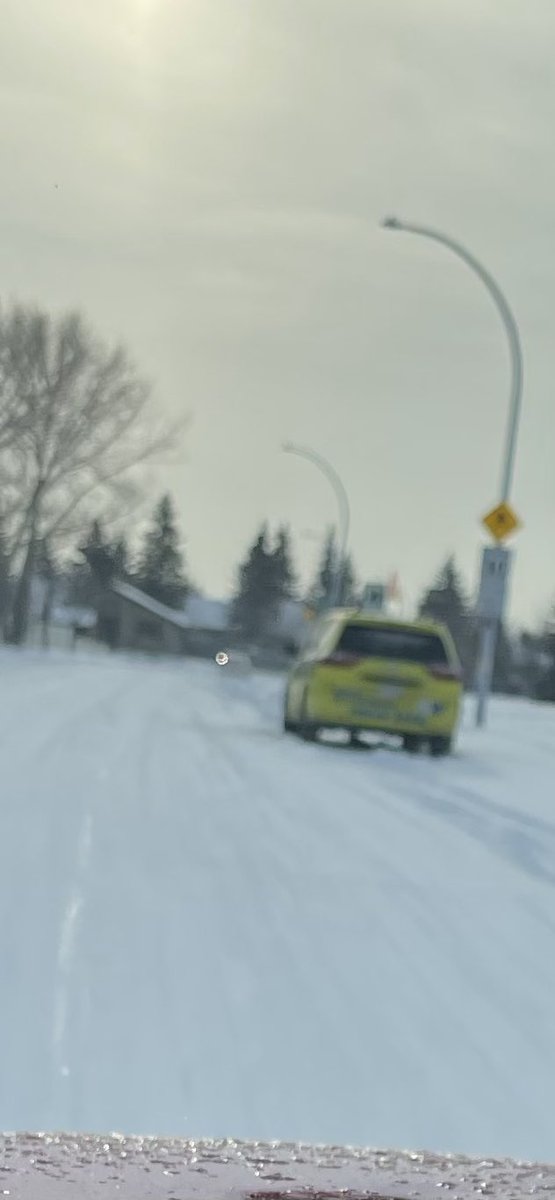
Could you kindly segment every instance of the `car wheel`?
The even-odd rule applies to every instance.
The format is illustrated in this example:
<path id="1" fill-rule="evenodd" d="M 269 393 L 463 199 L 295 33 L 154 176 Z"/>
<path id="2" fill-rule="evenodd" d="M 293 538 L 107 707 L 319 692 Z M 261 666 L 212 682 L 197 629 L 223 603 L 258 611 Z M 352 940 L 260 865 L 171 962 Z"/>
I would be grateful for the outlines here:
<path id="1" fill-rule="evenodd" d="M 283 731 L 286 733 L 295 733 L 297 730 L 297 724 L 288 717 L 289 705 L 289 693 L 287 692 L 285 696 L 283 715 Z"/>
<path id="2" fill-rule="evenodd" d="M 431 756 L 436 758 L 448 756 L 451 752 L 452 748 L 452 739 L 447 736 L 440 736 L 430 739 L 430 752 Z"/>
<path id="3" fill-rule="evenodd" d="M 283 719 L 283 731 L 286 733 L 295 733 L 298 731 L 298 727 L 297 723 L 293 721 L 288 718 L 285 711 Z"/>
<path id="4" fill-rule="evenodd" d="M 402 744 L 404 752 L 414 755 L 420 753 L 422 744 L 422 740 L 418 735 L 408 734 L 403 736 Z"/>
<path id="5" fill-rule="evenodd" d="M 300 719 L 297 728 L 298 735 L 305 741 L 310 742 L 315 742 L 317 738 L 318 727 L 308 720 L 307 715 L 307 697 L 305 692 L 303 696 Z"/>
<path id="6" fill-rule="evenodd" d="M 316 742 L 318 730 L 315 726 L 306 723 L 299 726 L 297 731 L 302 740 L 309 742 Z"/>

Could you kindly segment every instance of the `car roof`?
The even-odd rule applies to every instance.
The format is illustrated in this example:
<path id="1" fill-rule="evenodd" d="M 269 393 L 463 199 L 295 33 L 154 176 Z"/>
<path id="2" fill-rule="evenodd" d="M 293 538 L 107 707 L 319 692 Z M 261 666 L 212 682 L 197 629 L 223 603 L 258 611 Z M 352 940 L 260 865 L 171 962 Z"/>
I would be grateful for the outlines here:
<path id="1" fill-rule="evenodd" d="M 339 624 L 346 623 L 359 625 L 365 627 L 378 627 L 412 631 L 416 630 L 423 633 L 434 634 L 444 638 L 447 632 L 446 626 L 439 622 L 428 619 L 402 619 L 380 614 L 368 613 L 362 610 L 353 608 L 354 609 L 336 609 L 330 614 Z"/>

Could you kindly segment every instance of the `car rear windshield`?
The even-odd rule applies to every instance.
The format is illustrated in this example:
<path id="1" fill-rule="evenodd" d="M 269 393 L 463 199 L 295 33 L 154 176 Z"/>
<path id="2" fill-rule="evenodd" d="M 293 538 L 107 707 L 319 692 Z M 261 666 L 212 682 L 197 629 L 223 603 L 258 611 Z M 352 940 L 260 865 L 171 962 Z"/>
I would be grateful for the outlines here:
<path id="1" fill-rule="evenodd" d="M 448 660 L 445 646 L 439 636 L 410 628 L 403 628 L 356 625 L 346 625 L 336 649 L 366 657 L 412 662 L 426 665 L 437 664 L 447 664 Z"/>

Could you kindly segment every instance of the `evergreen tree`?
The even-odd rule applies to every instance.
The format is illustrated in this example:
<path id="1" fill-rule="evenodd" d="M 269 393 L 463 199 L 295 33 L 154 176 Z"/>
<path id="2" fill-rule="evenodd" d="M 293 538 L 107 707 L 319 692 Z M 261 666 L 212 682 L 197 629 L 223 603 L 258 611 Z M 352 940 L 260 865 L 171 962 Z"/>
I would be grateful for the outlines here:
<path id="1" fill-rule="evenodd" d="M 106 546 L 107 542 L 105 537 L 102 523 L 100 519 L 95 518 L 92 522 L 85 545 L 89 548 L 95 549 L 100 549 Z"/>
<path id="2" fill-rule="evenodd" d="M 431 588 L 424 594 L 419 609 L 419 615 L 441 622 L 448 628 L 452 636 L 468 682 L 472 682 L 475 662 L 475 630 L 464 588 L 453 556 L 450 556 L 438 575 Z"/>
<path id="3" fill-rule="evenodd" d="M 339 606 L 351 607 L 358 605 L 358 583 L 352 557 L 348 552 L 342 565 L 338 595 L 336 591 L 338 562 L 338 551 L 334 529 L 330 528 L 326 535 L 316 577 L 307 597 L 309 605 L 319 611 L 327 610 L 334 602 Z"/>
<path id="4" fill-rule="evenodd" d="M 512 642 L 504 625 L 498 627 L 492 683 L 492 691 L 508 694 L 513 694 L 518 688 L 515 666 L 515 657 Z"/>
<path id="5" fill-rule="evenodd" d="M 278 601 L 282 602 L 293 597 L 295 590 L 295 573 L 293 564 L 290 532 L 286 526 L 282 526 L 278 529 L 276 544 L 272 554 L 272 559 L 274 574 L 274 584 Z"/>
<path id="6" fill-rule="evenodd" d="M 275 623 L 278 615 L 280 602 L 280 588 L 277 584 L 276 562 L 275 555 L 268 547 L 267 528 L 265 524 L 261 529 L 239 569 L 237 591 L 233 606 L 232 621 L 243 633 L 255 640 L 267 634 Z M 282 585 L 283 587 L 283 564 L 281 564 Z"/>
<path id="7" fill-rule="evenodd" d="M 542 666 L 542 638 L 540 634 L 522 630 L 516 639 L 515 667 L 520 683 L 520 693 L 531 697 L 537 697 L 543 673 Z"/>
<path id="8" fill-rule="evenodd" d="M 108 583 L 111 573 L 111 561 L 108 544 L 105 539 L 101 521 L 95 518 L 84 541 L 78 548 L 81 557 L 72 563 L 67 573 L 66 602 L 72 606 L 88 608 L 95 606 L 99 585 Z"/>
<path id="9" fill-rule="evenodd" d="M 308 595 L 309 605 L 318 611 L 322 611 L 329 607 L 334 593 L 337 567 L 337 553 L 335 533 L 331 527 L 327 532 L 316 577 Z"/>
<path id="10" fill-rule="evenodd" d="M 541 660 L 541 667 L 537 684 L 537 695 L 540 700 L 555 703 L 555 606 L 554 606 L 544 628 L 539 645 Z"/>
<path id="11" fill-rule="evenodd" d="M 184 563 L 172 500 L 166 493 L 155 507 L 151 526 L 145 535 L 142 550 L 139 556 L 136 580 L 138 586 L 153 598 L 175 609 L 182 608 L 187 595 L 188 588 L 184 572 Z"/>
<path id="12" fill-rule="evenodd" d="M 104 586 L 110 582 L 113 574 L 113 562 L 110 544 L 106 538 L 102 524 L 98 518 L 92 522 L 86 541 L 80 548 L 89 569 L 89 577 L 95 589 L 99 581 Z"/>
<path id="13" fill-rule="evenodd" d="M 105 537 L 102 521 L 95 519 L 92 523 L 84 543 L 78 548 L 82 559 L 72 563 L 67 574 L 66 602 L 79 607 L 94 607 L 98 596 L 99 587 L 106 587 L 114 578 L 122 580 L 128 578 L 128 552 L 126 540 L 123 536 L 113 544 Z"/>
<path id="14" fill-rule="evenodd" d="M 351 554 L 347 554 L 342 566 L 340 592 L 338 600 L 338 604 L 342 606 L 351 607 L 357 606 L 359 602 L 358 591 L 358 585 L 355 570 Z"/>
<path id="15" fill-rule="evenodd" d="M 121 581 L 128 579 L 130 574 L 130 555 L 127 540 L 123 534 L 115 542 L 111 548 L 114 572 L 114 577 Z"/>

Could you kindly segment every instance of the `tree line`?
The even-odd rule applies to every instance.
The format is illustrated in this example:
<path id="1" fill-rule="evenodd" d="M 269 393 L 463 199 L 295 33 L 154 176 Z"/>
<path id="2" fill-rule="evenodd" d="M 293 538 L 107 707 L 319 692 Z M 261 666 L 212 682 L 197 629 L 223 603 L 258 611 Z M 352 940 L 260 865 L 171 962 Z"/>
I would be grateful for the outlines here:
<path id="1" fill-rule="evenodd" d="M 304 599 L 308 608 L 318 612 L 328 607 L 333 594 L 336 579 L 339 574 L 339 604 L 350 606 L 359 602 L 359 592 L 352 558 L 350 554 L 339 564 L 335 533 L 332 529 L 326 533 L 316 576 L 306 595 L 302 597 L 298 582 L 298 575 L 294 565 L 290 530 L 282 525 L 273 539 L 266 523 L 261 527 L 238 568 L 236 590 L 232 608 L 232 623 L 252 639 L 268 634 L 276 623 L 282 606 L 287 600 Z"/>
<path id="2" fill-rule="evenodd" d="M 237 624 L 254 636 L 259 636 L 274 618 L 282 600 L 301 594 L 295 584 L 296 574 L 292 558 L 290 533 L 282 527 L 273 546 L 270 541 L 267 526 L 263 526 L 239 569 L 238 586 L 233 612 Z M 494 668 L 493 687 L 498 692 L 524 694 L 555 702 L 555 611 L 538 634 L 524 633 L 512 636 L 504 626 L 499 631 Z M 461 663 L 466 686 L 471 687 L 475 678 L 479 645 L 479 630 L 472 603 L 455 560 L 451 554 L 424 592 L 418 605 L 417 616 L 442 622 L 451 632 Z M 313 612 L 317 613 L 329 607 L 338 565 L 334 531 L 330 530 L 326 536 L 315 579 L 302 597 Z M 358 607 L 362 602 L 362 592 L 351 556 L 341 566 L 340 605 Z"/>
<path id="3" fill-rule="evenodd" d="M 183 609 L 190 587 L 186 572 L 185 557 L 173 502 L 169 494 L 164 494 L 156 504 L 145 530 L 139 539 L 137 550 L 133 552 L 127 537 L 121 534 L 112 539 L 107 535 L 102 518 L 95 518 L 84 541 L 78 548 L 79 552 L 65 572 L 65 597 L 68 604 L 85 608 L 95 606 L 99 590 L 115 582 L 130 583 L 164 605 L 177 610 Z"/>
<path id="4" fill-rule="evenodd" d="M 99 589 L 116 580 L 129 583 L 170 608 L 182 609 L 192 586 L 188 573 L 183 540 L 172 496 L 166 493 L 157 502 L 145 530 L 135 541 L 135 550 L 126 536 L 108 537 L 102 517 L 95 517 L 71 562 L 64 567 L 39 556 L 36 561 L 37 573 L 43 580 L 52 579 L 62 589 L 68 604 L 85 607 L 94 604 Z M 236 571 L 236 586 L 231 609 L 231 623 L 254 640 L 272 633 L 284 602 L 302 598 L 294 565 L 291 532 L 282 524 L 273 536 L 266 522 L 257 533 Z M 326 534 L 317 574 L 306 596 L 306 604 L 316 612 L 328 607 L 338 567 L 335 534 L 332 529 Z M 352 559 L 349 555 L 341 569 L 341 603 L 349 605 L 358 603 L 358 591 Z"/>
<path id="5" fill-rule="evenodd" d="M 555 606 L 540 630 L 534 633 L 523 631 L 511 635 L 505 626 L 501 626 L 497 642 L 493 679 L 493 689 L 498 692 L 520 694 L 555 703 Z M 479 638 L 479 626 L 454 558 L 450 556 L 429 589 L 424 593 L 419 606 L 419 615 L 440 621 L 448 627 L 457 648 L 467 686 L 472 686 L 476 672 Z"/>
<path id="6" fill-rule="evenodd" d="M 237 568 L 230 622 L 244 637 L 255 642 L 273 635 L 286 602 L 301 600 L 314 615 L 326 610 L 334 594 L 336 575 L 340 569 L 340 604 L 356 607 L 362 604 L 362 590 L 351 555 L 340 565 L 334 529 L 325 534 L 315 575 L 307 589 L 300 586 L 289 527 L 282 525 L 272 534 L 268 523 L 262 524 Z M 189 578 L 175 508 L 169 494 L 158 500 L 135 554 L 131 553 L 127 539 L 120 537 L 111 542 L 104 537 L 101 520 L 94 520 L 80 557 L 70 569 L 68 594 L 73 604 L 93 604 L 98 575 L 130 582 L 160 602 L 178 609 L 183 608 L 192 585 Z M 495 691 L 522 693 L 555 702 L 555 610 L 542 631 L 512 635 L 502 627 L 497 644 L 493 683 Z M 472 685 L 476 671 L 479 630 L 470 599 L 453 555 L 449 557 L 420 598 L 418 616 L 442 622 L 451 632 L 462 666 L 467 687 Z"/>
<path id="7" fill-rule="evenodd" d="M 153 418 L 150 387 L 121 346 L 108 346 L 92 332 L 78 312 L 55 317 L 37 308 L 13 304 L 0 310 L 0 627 L 6 640 L 21 644 L 27 633 L 33 580 L 40 578 L 45 585 L 44 614 L 45 624 L 56 586 L 62 578 L 72 603 L 84 603 L 101 576 L 125 579 L 171 607 L 182 608 L 190 586 L 173 504 L 168 494 L 159 500 L 135 554 L 121 535 L 111 543 L 105 532 L 116 517 L 131 513 L 142 496 L 140 466 L 175 443 L 179 425 L 160 427 Z M 274 627 L 283 603 L 300 595 L 289 530 L 283 525 L 274 534 L 263 524 L 239 565 L 231 619 L 247 637 L 262 638 Z M 523 690 L 542 698 L 555 700 L 555 609 L 541 631 L 513 637 L 502 629 L 495 664 L 494 685 L 501 690 Z M 418 612 L 444 621 L 453 635 L 469 683 L 474 675 L 477 650 L 477 631 L 472 609 L 454 559 L 450 558 L 422 596 Z M 340 577 L 339 602 L 347 606 L 360 604 L 360 587 L 352 558 L 339 562 L 334 532 L 327 532 L 316 575 L 303 598 L 315 613 L 327 607 L 336 577 Z M 79 547 L 80 555 L 67 565 L 70 546 Z"/>

